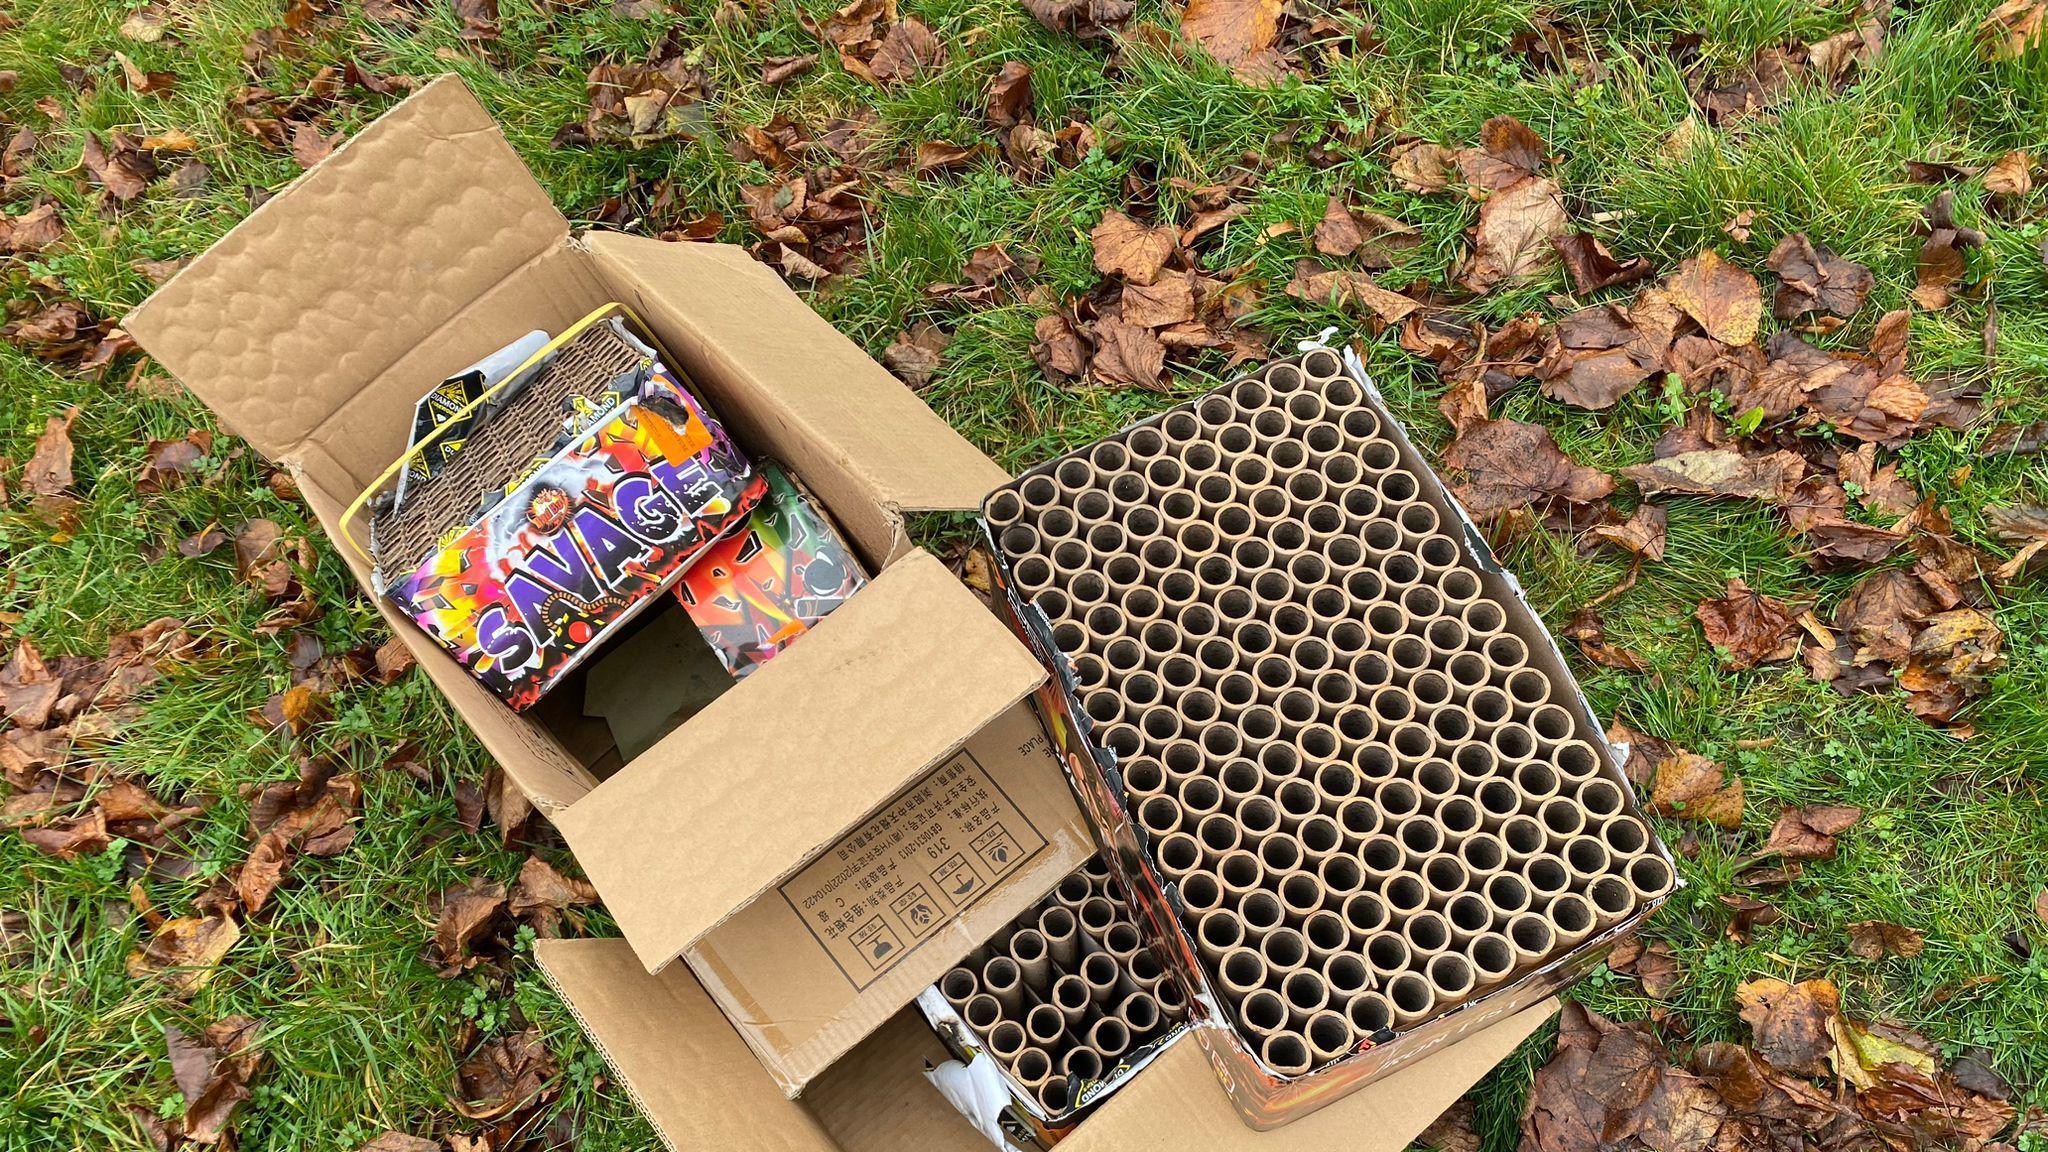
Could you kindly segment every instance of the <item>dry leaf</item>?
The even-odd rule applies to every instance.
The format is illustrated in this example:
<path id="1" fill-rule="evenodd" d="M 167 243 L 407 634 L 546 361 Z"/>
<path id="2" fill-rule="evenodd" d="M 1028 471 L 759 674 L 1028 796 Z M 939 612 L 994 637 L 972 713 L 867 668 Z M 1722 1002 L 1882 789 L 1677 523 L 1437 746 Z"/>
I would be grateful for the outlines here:
<path id="1" fill-rule="evenodd" d="M 1282 10 L 1281 0 L 1188 0 L 1180 21 L 1182 32 L 1192 39 L 1220 63 L 1234 68 L 1272 49 L 1278 30 L 1278 20 Z"/>
<path id="2" fill-rule="evenodd" d="M 1149 228 L 1114 209 L 1106 211 L 1092 233 L 1095 269 L 1106 275 L 1117 275 L 1134 284 L 1151 285 L 1175 250 L 1177 240 L 1171 227 Z"/>
<path id="3" fill-rule="evenodd" d="M 141 980 L 159 975 L 175 996 L 188 997 L 206 986 L 216 973 L 218 965 L 239 938 L 242 929 L 231 916 L 208 915 L 203 917 L 180 917 L 166 920 L 142 949 L 129 953 L 125 968 L 131 977 Z"/>
<path id="4" fill-rule="evenodd" d="M 1784 811 L 1775 823 L 1763 851 L 1790 860 L 1832 859 L 1838 849 L 1837 837 L 1861 819 L 1862 809 L 1856 807 L 1822 805 L 1804 808 L 1791 808 Z"/>
<path id="5" fill-rule="evenodd" d="M 1834 1025 L 1839 1013 L 1839 991 L 1832 983 L 1818 978 L 1793 985 L 1768 976 L 1742 984 L 1735 990 L 1741 1018 L 1752 1027 L 1756 1052 L 1776 1068 L 1811 1077 L 1827 1076 L 1830 1069 L 1828 1059 L 1835 1047 Z"/>
<path id="6" fill-rule="evenodd" d="M 1528 280 L 1549 270 L 1558 260 L 1554 241 L 1566 231 L 1567 217 L 1557 183 L 1546 177 L 1530 177 L 1491 193 L 1482 206 L 1475 231 L 1473 255 L 1459 272 L 1459 283 L 1476 294 L 1485 294 L 1501 283 Z"/>
<path id="7" fill-rule="evenodd" d="M 58 495 L 68 490 L 74 482 L 72 467 L 74 451 L 69 431 L 79 410 L 72 406 L 61 415 L 46 418 L 44 430 L 38 439 L 32 456 L 22 473 L 22 484 L 30 493 L 48 496 Z"/>
<path id="8" fill-rule="evenodd" d="M 1799 640 L 1799 615 L 1785 602 L 1755 591 L 1738 577 L 1729 580 L 1726 597 L 1701 601 L 1696 612 L 1707 641 L 1725 654 L 1731 668 L 1752 668 L 1761 663 L 1790 659 L 1797 651 Z"/>
<path id="9" fill-rule="evenodd" d="M 1696 820 L 1731 829 L 1740 828 L 1744 805 L 1744 789 L 1740 778 L 1731 778 L 1712 760 L 1682 750 L 1657 765 L 1651 791 L 1650 810 L 1660 815 Z"/>
<path id="10" fill-rule="evenodd" d="M 914 390 L 926 387 L 942 362 L 945 350 L 950 342 L 950 335 L 928 320 L 918 320 L 910 329 L 899 332 L 880 356 L 884 364 Z"/>
<path id="11" fill-rule="evenodd" d="M 1773 316 L 1785 321 L 1816 312 L 1844 318 L 1852 316 L 1866 301 L 1875 283 L 1867 266 L 1842 259 L 1825 246 L 1812 244 L 1803 233 L 1794 233 L 1782 239 L 1765 263 L 1781 280 L 1773 299 Z"/>
<path id="12" fill-rule="evenodd" d="M 1887 953 L 1909 959 L 1920 955 L 1924 948 L 1924 938 L 1922 932 L 1889 922 L 1871 920 L 1851 923 L 1847 926 L 1850 952 L 1866 960 L 1881 960 Z"/>
<path id="13" fill-rule="evenodd" d="M 1725 262 L 1717 250 L 1709 249 L 1681 264 L 1678 270 L 1663 285 L 1673 304 L 1699 324 L 1707 335 L 1723 344 L 1735 346 L 1750 344 L 1756 339 L 1762 310 L 1760 286 L 1751 274 Z"/>

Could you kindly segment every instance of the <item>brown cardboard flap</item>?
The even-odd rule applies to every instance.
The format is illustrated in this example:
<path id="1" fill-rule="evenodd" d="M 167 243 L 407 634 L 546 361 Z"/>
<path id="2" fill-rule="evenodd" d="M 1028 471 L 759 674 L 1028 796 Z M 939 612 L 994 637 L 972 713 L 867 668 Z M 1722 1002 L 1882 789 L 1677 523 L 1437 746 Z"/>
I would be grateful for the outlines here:
<path id="1" fill-rule="evenodd" d="M 690 315 L 694 348 L 675 350 L 687 360 L 700 356 L 723 361 L 733 371 L 757 381 L 775 410 L 760 422 L 778 425 L 778 443 L 804 442 L 815 452 L 837 456 L 865 482 L 872 502 L 905 510 L 971 510 L 1008 476 L 862 350 L 804 304 L 773 271 L 736 246 L 668 242 L 595 231 L 582 240 L 612 276 L 621 299 L 637 308 L 652 308 L 651 296 Z M 781 339 L 761 338 L 762 315 L 782 318 Z"/>
<path id="2" fill-rule="evenodd" d="M 672 1149 L 758 1149 L 764 1152 L 839 1152 L 838 1146 L 806 1108 L 783 1097 L 684 965 L 655 977 L 645 973 L 624 940 L 537 940 L 534 951 L 541 967 L 634 1100 Z"/>
<path id="3" fill-rule="evenodd" d="M 1196 1042 L 1184 1037 L 1108 1100 L 1061 1145 L 1061 1152 L 1321 1152 L 1399 1152 L 1558 1009 L 1553 999 L 1487 1028 L 1315 1112 L 1269 1132 L 1257 1132 L 1243 1125 Z"/>
<path id="4" fill-rule="evenodd" d="M 1042 668 L 981 603 L 930 554 L 917 550 L 895 563 L 804 637 L 748 678 L 744 690 L 727 693 L 555 819 L 558 826 L 649 971 L 657 971 L 752 898 L 790 874 L 1031 690 L 1045 677 Z"/>
<path id="5" fill-rule="evenodd" d="M 447 75 L 420 89 L 257 210 L 122 321 L 139 343 L 267 457 L 282 457 L 362 388 L 487 289 L 567 235 L 567 224 L 461 80 Z"/>

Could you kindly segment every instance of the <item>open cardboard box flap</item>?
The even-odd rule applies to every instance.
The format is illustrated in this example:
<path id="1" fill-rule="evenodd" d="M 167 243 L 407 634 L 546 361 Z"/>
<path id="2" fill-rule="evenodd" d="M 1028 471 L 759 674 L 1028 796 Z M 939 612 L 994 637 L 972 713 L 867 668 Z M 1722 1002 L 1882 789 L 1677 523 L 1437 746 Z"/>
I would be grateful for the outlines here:
<path id="1" fill-rule="evenodd" d="M 450 74 L 427 84 L 258 209 L 130 314 L 123 323 L 145 348 L 266 456 L 291 462 L 309 444 L 360 434 L 366 422 L 397 439 L 377 446 L 384 463 L 398 457 L 414 400 L 436 381 L 479 356 L 448 332 L 478 300 L 544 264 L 565 244 L 582 245 L 636 310 L 685 314 L 695 347 L 674 349 L 684 360 L 709 356 L 771 389 L 774 419 L 838 453 L 878 504 L 905 510 L 967 510 L 1008 477 L 858 347 L 802 304 L 774 273 L 738 248 L 599 234 L 571 241 L 568 224 L 461 80 Z M 542 311 L 495 342 L 559 321 Z M 784 327 L 774 342 L 761 339 L 764 315 Z M 451 347 L 423 359 L 412 353 L 445 337 Z"/>
<path id="2" fill-rule="evenodd" d="M 653 976 L 642 970 L 623 940 L 543 940 L 536 945 L 537 960 L 626 1088 L 671 1148 L 755 1148 L 783 1152 L 989 1152 L 990 1147 L 921 1076 L 925 1061 L 945 1058 L 939 1043 L 913 1009 L 900 1013 L 811 1085 L 801 1103 L 784 1099 L 684 965 Z M 1176 1043 L 1099 1108 L 1062 1145 L 1078 1152 L 1398 1152 L 1557 1010 L 1550 1000 L 1496 1024 L 1314 1114 L 1268 1133 L 1243 1126 L 1196 1043 Z"/>
<path id="3" fill-rule="evenodd" d="M 990 612 L 929 553 L 912 552 L 747 681 L 745 691 L 724 694 L 555 820 L 649 972 L 658 971 L 740 908 L 796 870 L 1037 687 L 1045 673 Z"/>

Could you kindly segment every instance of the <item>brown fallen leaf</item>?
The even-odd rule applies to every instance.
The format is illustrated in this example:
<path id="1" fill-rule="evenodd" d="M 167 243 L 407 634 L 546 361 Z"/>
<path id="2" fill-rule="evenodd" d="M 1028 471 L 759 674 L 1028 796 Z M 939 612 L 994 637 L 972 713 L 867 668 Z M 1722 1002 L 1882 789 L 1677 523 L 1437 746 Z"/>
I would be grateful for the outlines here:
<path id="1" fill-rule="evenodd" d="M 909 329 L 898 333 L 880 357 L 886 366 L 914 390 L 920 390 L 929 384 L 943 360 L 944 353 L 951 339 L 950 335 L 928 320 L 918 320 Z"/>
<path id="2" fill-rule="evenodd" d="M 94 132 L 86 133 L 81 164 L 105 190 L 114 202 L 125 204 L 141 196 L 160 173 L 153 156 L 138 147 L 131 137 L 119 131 L 108 134 L 112 149 Z"/>
<path id="3" fill-rule="evenodd" d="M 2032 190 L 2033 157 L 2025 151 L 2015 150 L 2007 153 L 1989 167 L 1984 174 L 1985 190 L 1995 196 L 2012 197 L 2024 197 Z"/>
<path id="4" fill-rule="evenodd" d="M 1460 1100 L 1431 1123 L 1415 1140 L 1419 1146 L 1441 1152 L 1481 1152 L 1483 1141 L 1474 1129 L 1476 1110 L 1470 1100 Z"/>
<path id="5" fill-rule="evenodd" d="M 1781 278 L 1773 300 L 1773 315 L 1782 321 L 1817 312 L 1847 319 L 1865 303 L 1874 285 L 1874 278 L 1867 266 L 1842 259 L 1825 246 L 1811 244 L 1804 233 L 1794 233 L 1782 239 L 1766 260 L 1767 267 Z"/>
<path id="6" fill-rule="evenodd" d="M 1568 220 L 1558 185 L 1549 177 L 1531 176 L 1490 193 L 1481 207 L 1474 234 L 1472 255 L 1458 273 L 1459 284 L 1481 296 L 1503 283 L 1526 281 L 1547 272 L 1559 262 L 1555 241 L 1566 232 Z"/>
<path id="7" fill-rule="evenodd" d="M 818 62 L 818 55 L 813 53 L 767 57 L 762 61 L 761 83 L 769 87 L 779 87 L 813 70 Z"/>
<path id="8" fill-rule="evenodd" d="M 1081 40 L 1108 39 L 1119 33 L 1135 11 L 1135 0 L 1023 0 L 1024 7 L 1048 31 L 1072 35 Z"/>
<path id="9" fill-rule="evenodd" d="M 1659 815 L 1700 821 L 1731 829 L 1739 829 L 1744 808 L 1744 790 L 1740 777 L 1728 777 L 1720 765 L 1704 757 L 1682 750 L 1658 764 L 1651 789 L 1650 810 Z"/>
<path id="10" fill-rule="evenodd" d="M 200 463 L 212 451 L 212 432 L 205 429 L 194 429 L 183 438 L 175 440 L 149 440 L 145 450 L 145 464 L 136 484 L 137 490 L 146 493 L 155 493 L 181 486 L 196 472 Z"/>
<path id="11" fill-rule="evenodd" d="M 1063 312 L 1039 318 L 1035 324 L 1035 340 L 1031 352 L 1034 360 L 1050 380 L 1077 380 L 1086 376 L 1093 354 L 1092 347 L 1080 332 L 1069 314 Z"/>
<path id="12" fill-rule="evenodd" d="M 1567 622 L 1562 634 L 1576 643 L 1582 655 L 1595 664 L 1639 674 L 1651 673 L 1652 667 L 1646 659 L 1635 652 L 1612 645 L 1607 640 L 1604 620 L 1595 608 L 1582 608 Z"/>
<path id="13" fill-rule="evenodd" d="M 360 1147 L 357 1152 L 442 1152 L 443 1147 L 440 1142 L 396 1131 L 386 1131 Z"/>
<path id="14" fill-rule="evenodd" d="M 459 1064 L 456 1075 L 455 1110 L 469 1119 L 507 1121 L 524 1114 L 551 1098 L 558 1089 L 559 1065 L 542 1042 L 537 1028 L 528 1028 L 512 1035 L 488 1039 Z"/>
<path id="15" fill-rule="evenodd" d="M 179 1123 L 180 1134 L 195 1145 L 232 1144 L 231 1124 L 240 1103 L 251 1098 L 249 1084 L 265 1061 L 265 1054 L 254 1046 L 263 1027 L 262 1022 L 246 1016 L 228 1016 L 207 1027 L 195 1038 L 174 1025 L 164 1025 L 167 1053 L 175 1082 L 186 1105 Z"/>
<path id="16" fill-rule="evenodd" d="M 43 432 L 37 441 L 32 457 L 23 470 L 22 484 L 30 493 L 48 496 L 57 495 L 70 489 L 74 481 L 72 468 L 74 453 L 70 430 L 78 415 L 78 408 L 70 407 L 61 415 L 47 417 Z"/>
<path id="17" fill-rule="evenodd" d="M 1456 152 L 1440 145 L 1424 141 L 1411 141 L 1397 146 L 1390 153 L 1390 173 L 1405 191 L 1423 194 L 1444 191 L 1449 188 L 1456 174 Z"/>
<path id="18" fill-rule="evenodd" d="M 1888 954 L 1908 959 L 1919 956 L 1924 949 L 1924 936 L 1920 931 L 1885 921 L 1869 920 L 1850 923 L 1847 927 L 1850 951 L 1855 955 L 1866 960 L 1879 960 Z"/>
<path id="19" fill-rule="evenodd" d="M 1701 601 L 1695 614 L 1709 643 L 1725 654 L 1730 666 L 1739 669 L 1750 668 L 1762 663 L 1790 659 L 1797 651 L 1800 637 L 1799 614 L 1784 601 L 1756 592 L 1738 577 L 1729 580 L 1726 597 Z"/>
<path id="20" fill-rule="evenodd" d="M 1558 448 L 1550 430 L 1542 425 L 1506 420 L 1493 420 L 1476 424 L 1460 433 L 1444 452 L 1443 462 L 1465 478 L 1451 490 L 1469 512 L 1483 522 L 1518 509 L 1544 510 L 1556 505 L 1586 505 L 1605 498 L 1614 490 L 1614 480 L 1600 470 L 1575 464 Z"/>
<path id="21" fill-rule="evenodd" d="M 1135 386 L 1157 391 L 1163 388 L 1161 376 L 1164 367 L 1165 347 L 1153 333 L 1144 328 L 1107 317 L 1097 320 L 1094 329 L 1096 348 L 1090 367 L 1094 379 L 1107 384 Z"/>
<path id="22" fill-rule="evenodd" d="M 1708 336 L 1723 344 L 1739 347 L 1755 341 L 1762 310 L 1761 290 L 1754 276 L 1725 261 L 1717 250 L 1708 249 L 1684 263 L 1662 285 L 1674 305 L 1698 323 Z"/>
<path id="23" fill-rule="evenodd" d="M 2015 60 L 2040 44 L 2048 27 L 2048 0 L 2003 0 L 1980 23 L 1977 30 L 1977 41 L 1984 56 L 1991 60 Z"/>
<path id="24" fill-rule="evenodd" d="M 531 924 L 542 938 L 552 938 L 560 935 L 560 922 L 570 908 L 596 904 L 600 898 L 594 887 L 585 880 L 568 878 L 537 856 L 528 856 L 511 893 L 508 909 L 513 916 Z"/>
<path id="25" fill-rule="evenodd" d="M 1361 308 L 1388 323 L 1398 322 L 1420 307 L 1412 298 L 1382 287 L 1361 269 L 1324 269 L 1311 260 L 1297 262 L 1294 275 L 1284 292 L 1291 297 L 1356 313 Z"/>
<path id="26" fill-rule="evenodd" d="M 1652 562 L 1661 561 L 1664 556 L 1667 538 L 1668 510 L 1661 505 L 1644 501 L 1621 525 L 1606 524 L 1594 526 L 1587 535 L 1592 539 Z"/>
<path id="27" fill-rule="evenodd" d="M 1149 228 L 1115 209 L 1108 209 L 1091 234 L 1094 245 L 1094 266 L 1103 274 L 1120 276 L 1132 284 L 1151 285 L 1176 249 L 1176 234 L 1171 227 Z"/>
<path id="28" fill-rule="evenodd" d="M 1282 0 L 1188 0 L 1180 19 L 1181 31 L 1222 64 L 1236 71 L 1270 54 L 1277 36 Z M 1255 68 L 1253 78 L 1264 74 Z"/>
<path id="29" fill-rule="evenodd" d="M 1609 967 L 1617 973 L 1636 976 L 1645 994 L 1654 999 L 1667 999 L 1678 983 L 1681 975 L 1680 967 L 1668 941 L 1657 940 L 1644 943 L 1638 936 L 1631 936 L 1615 946 L 1608 958 Z"/>
<path id="30" fill-rule="evenodd" d="M 1125 285 L 1118 298 L 1123 322 L 1144 328 L 1157 329 L 1192 321 L 1196 316 L 1195 275 L 1191 273 L 1165 275 L 1151 285 Z"/>
<path id="31" fill-rule="evenodd" d="M 2015 506 L 1994 506 L 1983 509 L 1987 524 L 2003 543 L 2020 546 L 2013 556 L 1998 568 L 1996 574 L 2001 581 L 2013 581 L 2030 571 L 2044 550 L 2048 550 L 2048 507 L 2029 503 Z"/>
<path id="32" fill-rule="evenodd" d="M 1987 689 L 1990 676 L 2007 663 L 2002 648 L 2004 633 L 1990 613 L 1970 606 L 1930 616 L 1914 639 L 1905 666 L 1897 670 L 1897 683 L 1908 693 L 1907 707 L 1930 723 L 1949 724 L 1964 707 Z"/>
<path id="33" fill-rule="evenodd" d="M 0 252 L 24 255 L 40 252 L 53 246 L 63 239 L 66 230 L 58 206 L 54 201 L 44 200 L 19 216 L 0 215 Z"/>
<path id="34" fill-rule="evenodd" d="M 310 169 L 331 154 L 344 138 L 345 134 L 338 132 L 330 136 L 325 134 L 310 120 L 296 126 L 291 143 L 291 150 L 294 158 L 301 168 Z"/>
<path id="35" fill-rule="evenodd" d="M 507 902 L 507 892 L 504 883 L 478 877 L 446 889 L 435 902 L 437 921 L 432 943 L 442 976 L 454 976 L 480 962 L 480 958 L 472 953 L 473 946 L 490 934 Z"/>
<path id="36" fill-rule="evenodd" d="M 1636 482 L 1646 496 L 1671 493 L 1761 500 L 1776 503 L 1788 500 L 1807 469 L 1803 458 L 1787 450 L 1749 458 L 1731 448 L 1713 448 L 1679 453 L 1647 464 L 1624 467 L 1621 476 Z"/>
<path id="37" fill-rule="evenodd" d="M 1756 1053 L 1777 1068 L 1811 1077 L 1823 1077 L 1830 1074 L 1829 1058 L 1835 1047 L 1835 1024 L 1839 1015 L 1839 990 L 1829 980 L 1813 979 L 1794 985 L 1772 977 L 1763 977 L 1737 986 L 1736 995 L 1740 1016 L 1752 1029 Z"/>
<path id="38" fill-rule="evenodd" d="M 1765 855 L 1777 855 L 1788 860 L 1832 860 L 1838 849 L 1837 838 L 1862 818 L 1862 808 L 1846 806 L 1820 805 L 1803 808 L 1788 808 L 1778 818 L 1762 851 Z"/>
<path id="39" fill-rule="evenodd" d="M 134 979 L 160 978 L 177 997 L 189 997 L 207 985 L 216 973 L 219 964 L 240 937 L 241 927 L 230 915 L 209 915 L 201 917 L 181 917 L 165 920 L 145 946 L 127 956 L 126 971 Z"/>
<path id="40" fill-rule="evenodd" d="M 1651 276 L 1654 270 L 1648 260 L 1639 256 L 1619 262 L 1601 241 L 1591 235 L 1577 232 L 1557 237 L 1553 243 L 1571 279 L 1574 291 L 1582 295 L 1610 287 L 1634 282 Z"/>
<path id="41" fill-rule="evenodd" d="M 1922 230 L 1927 233 L 1916 259 L 1916 284 L 1912 294 L 1914 301 L 1923 308 L 1932 311 L 1944 308 L 1953 300 L 1953 287 L 1968 275 L 1967 251 L 1987 244 L 1988 238 L 1982 231 L 1960 225 L 1954 219 L 1954 189 L 1942 189 L 1922 212 Z"/>

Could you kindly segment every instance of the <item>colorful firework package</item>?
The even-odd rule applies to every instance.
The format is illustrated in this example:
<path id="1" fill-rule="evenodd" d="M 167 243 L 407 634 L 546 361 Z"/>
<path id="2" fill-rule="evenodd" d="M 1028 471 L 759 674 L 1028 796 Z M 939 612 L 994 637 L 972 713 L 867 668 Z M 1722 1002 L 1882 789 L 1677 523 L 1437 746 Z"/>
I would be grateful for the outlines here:
<path id="1" fill-rule="evenodd" d="M 460 450 L 438 454 L 431 470 L 408 476 L 405 491 L 375 507 L 372 541 L 382 592 L 517 711 L 531 706 L 685 570 L 707 547 L 744 523 L 769 488 L 711 415 L 613 305 L 582 320 L 469 403 L 427 416 L 436 406 L 423 400 L 407 461 L 423 456 L 448 435 L 434 432 L 446 424 L 463 436 Z"/>
<path id="2" fill-rule="evenodd" d="M 769 491 L 740 529 L 714 543 L 686 571 L 674 591 L 703 636 L 734 678 L 745 678 L 867 583 L 860 565 L 820 511 L 778 465 L 762 465 Z"/>

